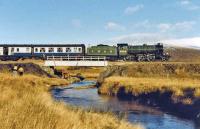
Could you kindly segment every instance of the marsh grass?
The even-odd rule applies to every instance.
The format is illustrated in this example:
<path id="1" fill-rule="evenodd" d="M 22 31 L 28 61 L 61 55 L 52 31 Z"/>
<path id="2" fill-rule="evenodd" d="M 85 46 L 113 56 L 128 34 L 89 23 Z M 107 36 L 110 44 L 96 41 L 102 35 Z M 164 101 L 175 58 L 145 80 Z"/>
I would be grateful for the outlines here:
<path id="1" fill-rule="evenodd" d="M 189 89 L 194 89 L 193 96 L 198 97 L 200 96 L 200 81 L 199 79 L 185 78 L 170 78 L 152 77 L 154 78 L 148 77 L 127 77 L 113 76 L 105 79 L 103 84 L 102 85 L 99 90 L 100 90 L 101 93 L 106 94 L 110 92 L 117 94 L 119 91 L 120 87 L 124 87 L 125 88 L 125 92 L 130 93 L 131 93 L 136 96 L 140 95 L 141 94 L 145 94 L 157 91 L 163 92 L 170 91 L 172 92 L 174 96 L 185 96 L 184 91 L 188 90 Z"/>
<path id="2" fill-rule="evenodd" d="M 62 85 L 70 83 L 62 79 L 41 77 L 30 75 L 25 75 L 21 77 L 15 77 L 9 74 L 0 74 L 0 128 L 3 129 L 138 129 L 142 128 L 138 125 L 132 125 L 128 123 L 124 120 L 120 120 L 112 114 L 108 113 L 97 113 L 93 111 L 86 111 L 78 108 L 74 108 L 65 104 L 61 102 L 57 102 L 53 101 L 49 92 L 48 91 L 51 85 Z"/>

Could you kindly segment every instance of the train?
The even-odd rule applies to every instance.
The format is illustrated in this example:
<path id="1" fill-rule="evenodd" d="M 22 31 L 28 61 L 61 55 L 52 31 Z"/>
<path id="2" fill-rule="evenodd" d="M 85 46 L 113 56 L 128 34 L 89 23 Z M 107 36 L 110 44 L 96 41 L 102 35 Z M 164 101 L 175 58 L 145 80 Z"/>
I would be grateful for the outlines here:
<path id="1" fill-rule="evenodd" d="M 87 48 L 85 44 L 1 44 L 0 47 L 0 60 L 4 61 L 9 60 L 16 60 L 29 58 L 40 59 L 45 59 L 49 56 L 97 56 L 104 57 L 107 59 L 105 60 L 114 61 L 118 60 L 131 61 L 139 61 L 137 62 L 144 61 L 168 61 L 170 57 L 170 55 L 169 54 L 164 52 L 164 48 L 163 44 L 159 43 L 152 45 L 142 44 L 144 45 L 130 45 L 127 43 L 119 43 L 115 46 L 113 46 L 101 44 L 94 46 L 88 46 Z"/>

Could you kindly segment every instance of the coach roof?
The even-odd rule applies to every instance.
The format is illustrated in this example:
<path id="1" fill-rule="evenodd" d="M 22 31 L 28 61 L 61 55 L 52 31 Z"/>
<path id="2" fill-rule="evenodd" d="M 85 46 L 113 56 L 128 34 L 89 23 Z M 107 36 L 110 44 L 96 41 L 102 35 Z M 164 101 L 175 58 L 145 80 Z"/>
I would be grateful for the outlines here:
<path id="1" fill-rule="evenodd" d="M 85 45 L 83 44 L 0 44 L 0 47 L 85 47 Z"/>

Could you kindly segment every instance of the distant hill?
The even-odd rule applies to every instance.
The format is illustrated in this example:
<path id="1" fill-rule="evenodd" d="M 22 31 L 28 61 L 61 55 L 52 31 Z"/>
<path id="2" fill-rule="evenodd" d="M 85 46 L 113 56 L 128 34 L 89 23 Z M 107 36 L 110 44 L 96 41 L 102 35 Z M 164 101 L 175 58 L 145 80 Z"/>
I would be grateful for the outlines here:
<path id="1" fill-rule="evenodd" d="M 200 62 L 200 49 L 185 48 L 181 47 L 168 47 L 164 50 L 167 52 L 171 55 L 171 57 L 170 61 L 177 61 L 182 62 L 180 61 L 189 62 Z"/>

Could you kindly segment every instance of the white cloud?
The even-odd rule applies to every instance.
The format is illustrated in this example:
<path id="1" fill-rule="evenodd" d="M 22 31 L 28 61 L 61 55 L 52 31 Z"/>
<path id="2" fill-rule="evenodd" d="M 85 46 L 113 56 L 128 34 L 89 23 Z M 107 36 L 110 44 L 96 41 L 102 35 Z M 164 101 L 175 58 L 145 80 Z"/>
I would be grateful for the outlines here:
<path id="1" fill-rule="evenodd" d="M 128 7 L 124 10 L 124 12 L 126 15 L 130 15 L 144 8 L 144 5 L 143 4 L 139 4 L 139 5 Z"/>
<path id="2" fill-rule="evenodd" d="M 131 44 L 143 44 L 145 43 L 150 44 L 154 44 L 159 42 L 169 46 L 186 47 L 191 48 L 200 49 L 200 37 L 184 38 L 176 38 L 169 35 L 168 36 L 161 33 L 132 33 L 134 34 L 129 34 L 116 37 L 110 39 L 109 41 L 116 42 L 114 43 L 125 42 Z"/>
<path id="3" fill-rule="evenodd" d="M 153 24 L 148 21 L 150 20 L 146 20 L 133 24 L 133 27 L 138 28 L 146 28 L 144 29 L 148 28 L 151 28 Z"/>
<path id="4" fill-rule="evenodd" d="M 74 26 L 72 27 L 80 28 L 81 26 L 81 21 L 78 19 L 73 19 L 71 22 L 71 24 Z"/>
<path id="5" fill-rule="evenodd" d="M 178 30 L 176 29 L 181 30 L 189 30 L 193 28 L 193 26 L 197 23 L 194 21 L 183 21 L 185 22 L 180 22 L 176 23 L 173 27 L 173 29 Z"/>
<path id="6" fill-rule="evenodd" d="M 193 38 L 189 38 L 175 39 L 165 40 L 161 41 L 162 43 L 174 46 L 185 47 L 193 48 L 200 49 L 200 37 L 191 37 Z"/>
<path id="7" fill-rule="evenodd" d="M 111 31 L 123 31 L 127 29 L 123 26 L 117 23 L 113 22 L 109 22 L 105 25 L 105 29 Z"/>
<path id="8" fill-rule="evenodd" d="M 136 43 L 143 43 L 141 44 L 146 43 L 154 43 L 159 41 L 168 39 L 169 38 L 165 35 L 157 33 L 131 33 L 133 34 L 129 34 L 116 37 L 110 39 L 111 41 L 116 42 L 121 42 Z"/>
<path id="9" fill-rule="evenodd" d="M 190 3 L 190 1 L 188 0 L 184 0 L 180 1 L 180 4 L 183 5 L 189 5 Z"/>
<path id="10" fill-rule="evenodd" d="M 179 3 L 182 7 L 188 10 L 196 10 L 200 9 L 200 6 L 196 4 L 189 0 L 181 0 Z"/>
<path id="11" fill-rule="evenodd" d="M 157 25 L 157 27 L 161 32 L 174 31 L 181 31 L 179 30 L 184 31 L 188 31 L 192 29 L 193 29 L 193 28 L 196 23 L 195 21 L 185 21 L 181 22 L 178 22 L 174 24 L 168 23 L 161 23 Z"/>
<path id="12" fill-rule="evenodd" d="M 158 25 L 158 29 L 159 28 L 161 32 L 165 32 L 171 29 L 171 24 L 166 23 L 162 23 Z"/>

